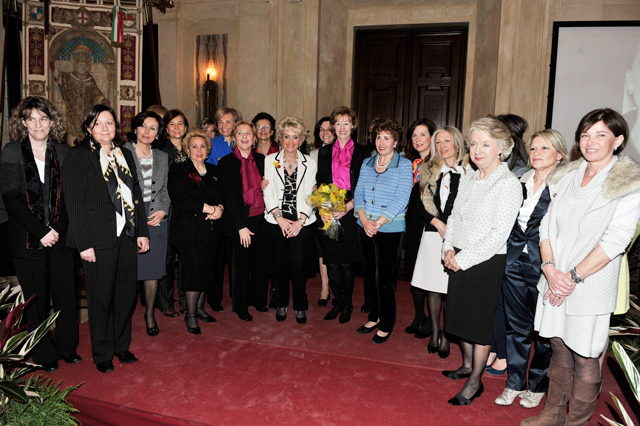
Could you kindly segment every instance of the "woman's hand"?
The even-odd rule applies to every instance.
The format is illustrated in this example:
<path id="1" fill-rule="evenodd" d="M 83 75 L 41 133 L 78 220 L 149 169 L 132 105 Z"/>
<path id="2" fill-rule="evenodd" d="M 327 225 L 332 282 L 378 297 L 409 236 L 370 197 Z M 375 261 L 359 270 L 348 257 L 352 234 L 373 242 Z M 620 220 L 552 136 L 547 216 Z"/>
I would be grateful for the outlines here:
<path id="1" fill-rule="evenodd" d="M 53 246 L 57 242 L 59 238 L 59 234 L 53 229 L 50 229 L 50 230 L 40 241 L 43 247 L 49 247 Z"/>
<path id="2" fill-rule="evenodd" d="M 365 218 L 363 223 L 362 219 L 361 221 L 365 232 L 367 236 L 372 237 L 378 232 L 379 228 L 378 224 L 374 221 L 367 218 Z"/>
<path id="3" fill-rule="evenodd" d="M 549 264 L 544 267 L 543 272 L 548 282 L 549 288 L 544 297 L 544 299 L 548 299 L 553 306 L 560 306 L 566 297 L 572 293 L 575 287 L 573 282 L 570 277 L 570 274 L 566 274 L 556 268 L 553 264 Z"/>
<path id="4" fill-rule="evenodd" d="M 456 272 L 460 270 L 460 268 L 455 258 L 455 251 L 453 250 L 448 250 L 445 252 L 444 259 L 444 263 L 445 267 L 446 267 L 454 272 Z"/>
<path id="5" fill-rule="evenodd" d="M 137 240 L 137 245 L 139 249 L 139 253 L 143 253 L 148 251 L 149 249 L 149 238 L 147 237 L 138 237 Z"/>
<path id="6" fill-rule="evenodd" d="M 239 230 L 239 234 L 241 245 L 246 248 L 250 247 L 251 241 L 251 236 L 256 234 L 252 232 L 246 227 Z"/>
<path id="7" fill-rule="evenodd" d="M 289 225 L 288 231 L 286 237 L 288 238 L 292 238 L 298 236 L 303 226 L 301 222 L 299 221 L 292 221 L 290 227 Z"/>
<path id="8" fill-rule="evenodd" d="M 332 216 L 330 216 L 320 215 L 321 219 L 323 222 L 325 224 L 331 220 Z"/>
<path id="9" fill-rule="evenodd" d="M 217 205 L 219 206 L 213 206 L 213 212 L 208 214 L 205 218 L 207 220 L 218 220 L 222 216 L 224 209 L 222 205 Z"/>
<path id="10" fill-rule="evenodd" d="M 439 219 L 434 217 L 431 221 L 430 224 L 434 226 L 437 230 L 442 239 L 444 240 L 444 236 L 446 229 L 446 224 Z"/>
<path id="11" fill-rule="evenodd" d="M 332 215 L 335 220 L 339 220 L 343 217 L 350 211 L 353 209 L 353 203 L 354 202 L 350 201 L 345 204 L 346 210 L 343 212 L 334 212 L 333 215 Z"/>
<path id="12" fill-rule="evenodd" d="M 282 231 L 284 237 L 288 237 L 288 233 L 291 225 L 294 223 L 290 220 L 286 219 L 283 217 L 279 217 L 275 220 L 280 227 Z"/>
<path id="13" fill-rule="evenodd" d="M 261 190 L 263 191 L 267 188 L 269 184 L 269 180 L 268 180 L 265 178 L 263 178 L 261 182 Z"/>
<path id="14" fill-rule="evenodd" d="M 90 248 L 79 253 L 82 260 L 84 260 L 88 262 L 96 262 L 96 257 L 95 253 L 94 248 Z"/>
<path id="15" fill-rule="evenodd" d="M 207 205 L 209 204 L 204 203 L 202 212 L 208 215 L 214 213 L 215 206 Z"/>
<path id="16" fill-rule="evenodd" d="M 161 222 L 164 218 L 166 216 L 166 212 L 162 211 L 156 211 L 148 217 L 148 222 L 146 223 L 150 226 L 159 226 Z"/>

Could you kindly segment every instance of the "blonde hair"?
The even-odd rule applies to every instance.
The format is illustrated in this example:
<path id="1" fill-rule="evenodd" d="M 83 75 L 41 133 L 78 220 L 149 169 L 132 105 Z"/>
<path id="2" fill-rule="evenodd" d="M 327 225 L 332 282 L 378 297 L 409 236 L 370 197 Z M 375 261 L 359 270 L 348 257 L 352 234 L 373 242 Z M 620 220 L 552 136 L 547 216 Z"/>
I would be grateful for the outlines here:
<path id="1" fill-rule="evenodd" d="M 498 144 L 502 151 L 500 157 L 500 161 L 506 160 L 512 152 L 514 145 L 514 143 L 510 132 L 506 125 L 496 118 L 486 117 L 474 121 L 467 130 L 465 135 L 465 139 L 468 147 L 471 133 L 475 130 L 480 130 L 484 132 L 493 140 Z"/>
<path id="2" fill-rule="evenodd" d="M 466 151 L 464 138 L 460 131 L 456 127 L 452 126 L 445 126 L 437 129 L 433 134 L 431 141 L 431 148 L 432 158 L 437 157 L 441 158 L 438 153 L 436 147 L 436 139 L 437 135 L 441 133 L 446 131 L 450 134 L 455 146 L 456 152 L 456 159 L 455 161 L 457 165 L 464 158 Z"/>
<path id="3" fill-rule="evenodd" d="M 183 152 L 188 153 L 189 151 L 189 144 L 191 139 L 195 137 L 199 137 L 204 139 L 207 150 L 207 155 L 209 155 L 212 149 L 212 142 L 206 134 L 202 129 L 196 129 L 186 134 L 182 141 Z"/>
<path id="4" fill-rule="evenodd" d="M 558 166 L 565 165 L 568 161 L 568 151 L 565 140 L 561 134 L 557 131 L 553 129 L 546 129 L 535 133 L 530 137 L 526 144 L 526 148 L 528 152 L 531 150 L 531 145 L 534 138 L 539 137 L 543 138 L 547 142 L 551 144 L 556 150 L 562 154 L 562 158 L 558 161 Z"/>
<path id="5" fill-rule="evenodd" d="M 255 148 L 257 144 L 256 128 L 254 124 L 250 122 L 248 122 L 244 120 L 240 120 L 235 123 L 231 133 L 232 144 L 235 148 L 236 144 L 235 137 L 238 131 L 239 126 L 242 125 L 246 125 L 250 127 L 253 133 L 254 139 L 252 144 L 252 148 Z"/>
<path id="6" fill-rule="evenodd" d="M 300 136 L 300 144 L 306 140 L 306 128 L 303 122 L 300 118 L 293 116 L 286 116 L 278 123 L 277 130 L 277 138 L 281 146 L 282 141 L 283 133 L 285 129 L 292 129 L 298 131 Z"/>

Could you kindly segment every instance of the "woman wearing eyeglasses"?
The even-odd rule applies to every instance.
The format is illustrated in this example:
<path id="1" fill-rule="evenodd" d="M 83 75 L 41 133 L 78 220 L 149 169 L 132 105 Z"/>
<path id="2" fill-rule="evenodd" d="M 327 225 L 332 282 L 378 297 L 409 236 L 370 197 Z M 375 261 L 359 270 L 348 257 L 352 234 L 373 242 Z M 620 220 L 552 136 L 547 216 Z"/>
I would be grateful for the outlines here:
<path id="1" fill-rule="evenodd" d="M 255 152 L 266 156 L 278 152 L 279 148 L 274 138 L 275 130 L 275 118 L 266 112 L 260 112 L 253 118 L 252 122 L 256 129 L 257 144 L 254 149 Z"/>

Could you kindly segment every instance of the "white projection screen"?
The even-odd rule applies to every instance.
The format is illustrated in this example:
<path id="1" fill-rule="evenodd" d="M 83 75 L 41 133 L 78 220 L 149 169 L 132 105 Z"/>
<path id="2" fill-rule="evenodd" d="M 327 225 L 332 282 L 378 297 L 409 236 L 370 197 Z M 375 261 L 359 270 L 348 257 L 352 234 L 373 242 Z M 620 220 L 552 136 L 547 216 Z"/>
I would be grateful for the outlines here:
<path id="1" fill-rule="evenodd" d="M 554 26 L 546 127 L 558 130 L 564 137 L 569 147 L 573 147 L 577 125 L 584 115 L 594 109 L 608 107 L 620 112 L 628 122 L 630 130 L 630 136 L 627 146 L 623 152 L 640 162 L 640 123 L 638 119 L 640 99 L 640 21 L 612 21 L 610 22 L 555 22 Z"/>

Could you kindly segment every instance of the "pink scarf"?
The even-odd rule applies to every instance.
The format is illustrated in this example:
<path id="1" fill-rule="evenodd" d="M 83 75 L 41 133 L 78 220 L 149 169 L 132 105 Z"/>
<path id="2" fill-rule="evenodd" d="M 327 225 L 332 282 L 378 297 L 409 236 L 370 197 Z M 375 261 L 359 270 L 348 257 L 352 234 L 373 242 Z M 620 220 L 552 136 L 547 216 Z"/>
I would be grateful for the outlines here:
<path id="1" fill-rule="evenodd" d="M 241 162 L 241 167 L 240 171 L 242 178 L 242 185 L 244 204 L 250 206 L 250 212 L 249 216 L 252 217 L 263 213 L 265 209 L 263 195 L 261 188 L 261 177 L 254 159 L 253 151 L 250 151 L 249 156 L 245 159 L 241 154 L 238 148 L 234 147 L 232 152 Z"/>

